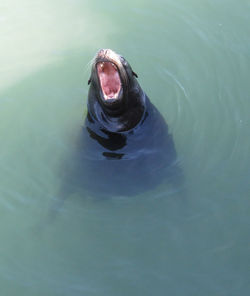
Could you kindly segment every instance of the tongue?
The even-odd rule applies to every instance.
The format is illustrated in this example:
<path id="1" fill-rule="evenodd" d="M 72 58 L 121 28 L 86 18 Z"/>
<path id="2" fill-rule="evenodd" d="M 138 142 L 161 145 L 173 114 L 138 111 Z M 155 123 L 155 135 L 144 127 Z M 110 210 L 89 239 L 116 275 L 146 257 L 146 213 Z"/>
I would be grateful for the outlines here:
<path id="1" fill-rule="evenodd" d="M 111 62 L 106 62 L 102 63 L 99 63 L 97 66 L 98 73 L 103 93 L 106 100 L 110 99 L 114 99 L 117 98 L 121 87 L 120 77 L 115 65 L 114 64 L 113 66 Z"/>

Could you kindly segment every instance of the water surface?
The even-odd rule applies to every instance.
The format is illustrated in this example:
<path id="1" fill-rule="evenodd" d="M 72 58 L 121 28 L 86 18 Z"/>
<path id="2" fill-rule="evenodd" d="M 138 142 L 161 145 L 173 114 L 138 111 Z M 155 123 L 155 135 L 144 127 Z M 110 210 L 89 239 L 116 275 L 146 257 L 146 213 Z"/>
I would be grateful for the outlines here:
<path id="1" fill-rule="evenodd" d="M 248 1 L 183 1 L 104 1 L 28 1 L 3 1 L 0 6 L 1 76 L 0 90 L 1 146 L 0 188 L 1 234 L 0 257 L 0 285 L 2 295 L 154 295 L 247 295 L 250 291 L 250 201 L 250 162 L 249 158 L 250 142 L 249 132 L 250 126 L 249 74 L 250 64 L 250 6 Z M 60 199 L 62 165 L 72 154 L 73 144 L 86 116 L 87 84 L 90 69 L 89 62 L 99 48 L 111 48 L 125 56 L 139 77 L 139 82 L 151 100 L 164 116 L 175 141 L 179 163 L 183 170 L 186 180 L 184 200 L 182 190 L 175 190 L 168 184 L 163 184 L 148 192 L 130 197 L 122 195 L 100 201 L 89 194 L 72 194 L 58 209 L 54 221 L 48 221 L 48 212 Z"/>

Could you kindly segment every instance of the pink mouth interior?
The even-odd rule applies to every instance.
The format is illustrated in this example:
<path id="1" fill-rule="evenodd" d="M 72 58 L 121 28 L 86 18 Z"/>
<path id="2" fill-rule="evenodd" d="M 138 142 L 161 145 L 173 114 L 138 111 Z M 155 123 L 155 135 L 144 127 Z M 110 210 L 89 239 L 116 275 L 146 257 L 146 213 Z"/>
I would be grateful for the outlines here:
<path id="1" fill-rule="evenodd" d="M 101 62 L 97 64 L 97 70 L 102 90 L 105 101 L 106 100 L 119 98 L 118 97 L 121 87 L 121 83 L 119 73 L 117 69 L 116 65 L 111 62 Z"/>

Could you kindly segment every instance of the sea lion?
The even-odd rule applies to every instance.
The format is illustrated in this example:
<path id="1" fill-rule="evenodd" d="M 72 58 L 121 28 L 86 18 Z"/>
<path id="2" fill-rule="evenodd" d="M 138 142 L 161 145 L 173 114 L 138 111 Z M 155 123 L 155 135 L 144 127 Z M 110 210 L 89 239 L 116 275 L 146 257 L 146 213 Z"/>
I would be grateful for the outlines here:
<path id="1" fill-rule="evenodd" d="M 101 49 L 96 55 L 93 61 L 90 78 L 88 82 L 89 86 L 88 101 L 88 112 L 78 145 L 78 151 L 73 165 L 75 173 L 71 177 L 71 184 L 74 189 L 79 186 L 92 193 L 109 196 L 114 195 L 128 195 L 141 193 L 146 190 L 152 189 L 165 179 L 175 184 L 180 175 L 180 170 L 176 163 L 176 152 L 172 136 L 169 134 L 167 125 L 163 117 L 149 99 L 138 83 L 137 75 L 126 60 L 120 55 L 109 49 Z"/>

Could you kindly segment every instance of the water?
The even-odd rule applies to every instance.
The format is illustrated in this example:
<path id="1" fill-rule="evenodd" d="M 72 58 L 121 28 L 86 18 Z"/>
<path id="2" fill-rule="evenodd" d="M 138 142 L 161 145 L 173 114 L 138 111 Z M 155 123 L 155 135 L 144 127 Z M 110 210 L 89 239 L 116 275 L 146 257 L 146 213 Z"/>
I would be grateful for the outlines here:
<path id="1" fill-rule="evenodd" d="M 0 92 L 0 132 L 1 136 L 0 203 L 1 216 L 0 279 L 1 295 L 160 295 L 247 295 L 250 291 L 250 201 L 249 136 L 250 120 L 249 79 L 250 57 L 250 6 L 248 1 L 172 1 L 66 1 L 3 1 L 0 6 L 1 75 Z M 87 81 L 89 77 L 89 62 L 99 48 L 111 48 L 124 55 L 139 76 L 139 82 L 151 100 L 163 114 L 173 135 L 180 164 L 185 174 L 187 195 L 184 200 L 181 191 L 174 191 L 165 183 L 155 189 L 132 197 L 121 196 L 97 201 L 93 196 L 74 194 L 60 207 L 53 222 L 48 221 L 48 214 L 52 206 L 58 202 L 61 183 L 60 172 L 62 165 L 71 154 L 74 141 L 86 115 Z"/>

